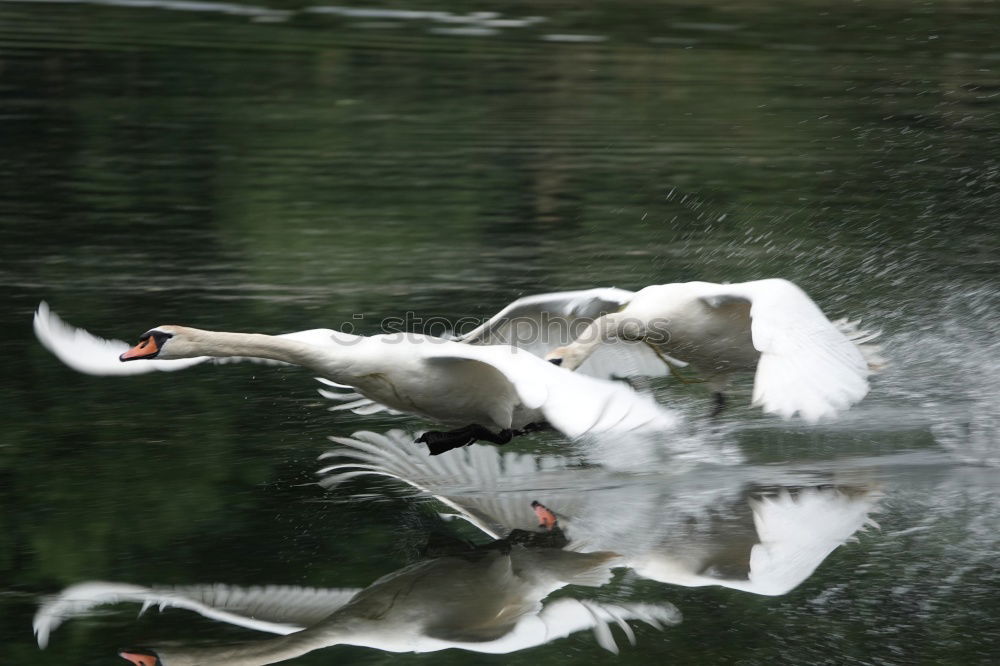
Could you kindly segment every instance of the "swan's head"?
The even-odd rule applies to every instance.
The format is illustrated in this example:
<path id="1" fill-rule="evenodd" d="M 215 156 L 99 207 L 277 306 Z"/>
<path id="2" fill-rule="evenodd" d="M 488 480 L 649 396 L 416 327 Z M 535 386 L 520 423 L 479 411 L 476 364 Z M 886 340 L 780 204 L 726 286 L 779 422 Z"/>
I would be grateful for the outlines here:
<path id="1" fill-rule="evenodd" d="M 184 358 L 178 338 L 182 331 L 181 327 L 167 326 L 159 326 L 148 331 L 140 336 L 138 343 L 119 356 L 121 362 L 143 359 L 169 359 Z"/>
<path id="2" fill-rule="evenodd" d="M 545 360 L 553 364 L 569 370 L 575 370 L 586 360 L 587 354 L 580 348 L 571 345 L 556 348 L 550 352 L 545 356 Z"/>
<path id="3" fill-rule="evenodd" d="M 136 666 L 163 666 L 159 657 L 153 650 L 146 648 L 126 648 L 119 650 L 118 655 Z"/>

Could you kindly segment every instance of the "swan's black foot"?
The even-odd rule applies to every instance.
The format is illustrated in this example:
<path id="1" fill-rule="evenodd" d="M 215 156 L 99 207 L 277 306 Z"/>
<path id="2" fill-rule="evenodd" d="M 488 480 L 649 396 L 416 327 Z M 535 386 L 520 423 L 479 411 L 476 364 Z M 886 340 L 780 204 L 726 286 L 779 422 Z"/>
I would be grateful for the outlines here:
<path id="1" fill-rule="evenodd" d="M 563 549 L 570 543 L 561 529 L 557 526 L 551 530 L 544 532 L 535 532 L 518 529 L 512 530 L 508 536 L 481 547 L 482 550 L 494 550 L 508 555 L 516 544 L 528 548 L 546 548 Z"/>
<path id="2" fill-rule="evenodd" d="M 513 530 L 505 539 L 512 544 L 516 544 L 534 548 L 552 548 L 561 549 L 566 547 L 569 542 L 565 535 L 560 527 L 557 526 L 550 530 L 545 532 L 534 532 L 517 529 Z"/>
<path id="3" fill-rule="evenodd" d="M 710 413 L 710 417 L 715 417 L 720 415 L 724 410 L 726 406 L 726 398 L 724 394 L 720 392 L 713 392 L 713 407 Z"/>
<path id="4" fill-rule="evenodd" d="M 480 440 L 502 445 L 508 443 L 514 435 L 514 431 L 507 429 L 494 433 L 486 428 L 477 424 L 472 424 L 459 429 L 448 431 L 429 431 L 417 438 L 415 442 L 426 444 L 431 455 L 439 455 L 448 451 L 466 446 Z"/>
<path id="5" fill-rule="evenodd" d="M 530 423 L 519 429 L 512 430 L 512 436 L 518 436 L 534 432 L 549 430 L 553 429 L 551 425 L 544 421 L 542 422 Z"/>

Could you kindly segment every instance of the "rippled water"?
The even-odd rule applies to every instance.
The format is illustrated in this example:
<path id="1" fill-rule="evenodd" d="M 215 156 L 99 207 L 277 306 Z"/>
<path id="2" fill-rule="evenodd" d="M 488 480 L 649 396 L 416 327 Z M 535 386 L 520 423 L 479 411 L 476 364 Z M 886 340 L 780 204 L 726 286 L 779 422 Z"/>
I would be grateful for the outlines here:
<path id="1" fill-rule="evenodd" d="M 544 603 L 675 606 L 683 621 L 658 629 L 635 621 L 636 646 L 614 627 L 622 663 L 992 663 L 1000 652 L 998 541 L 998 263 L 1000 58 L 994 3 L 863 3 L 833 10 L 818 3 L 708 3 L 696 8 L 627 1 L 593 8 L 556 2 L 494 4 L 490 13 L 458 3 L 328 6 L 126 1 L 116 2 L 0 2 L 0 264 L 4 418 L 0 447 L 0 664 L 107 664 L 121 645 L 238 643 L 256 635 L 176 610 L 143 614 L 124 604 L 66 621 L 39 651 L 30 624 L 40 601 L 85 580 L 164 586 L 214 583 L 362 588 L 402 568 L 454 557 L 456 602 L 498 595 L 485 576 L 497 551 L 481 548 L 510 529 L 536 530 L 535 500 L 556 512 L 566 539 L 587 549 L 614 549 L 627 559 L 606 585 L 561 587 Z M 865 401 L 838 421 L 809 427 L 749 410 L 749 380 L 736 387 L 729 412 L 709 422 L 707 392 L 658 380 L 655 394 L 687 415 L 690 428 L 667 441 L 570 443 L 552 432 L 454 455 L 449 469 L 421 467 L 318 485 L 317 469 L 352 457 L 316 458 L 336 446 L 326 436 L 427 428 L 419 418 L 331 414 L 303 370 L 229 366 L 152 377 L 100 378 L 75 374 L 42 349 L 30 331 L 31 312 L 43 298 L 70 322 L 109 337 L 129 339 L 161 322 L 268 333 L 350 323 L 361 333 L 377 333 L 385 316 L 483 317 L 521 294 L 602 285 L 630 288 L 682 280 L 740 281 L 773 276 L 789 277 L 809 292 L 830 316 L 849 315 L 881 330 L 889 365 Z M 411 661 L 531 663 L 612 658 L 588 630 L 496 658 L 459 650 L 398 657 L 377 649 L 345 646 L 316 650 L 294 663 Z M 801 559 L 795 573 L 746 583 L 754 546 L 774 513 Z M 439 633 L 469 637 L 462 612 Z M 513 546 L 549 558 L 551 542 Z"/>

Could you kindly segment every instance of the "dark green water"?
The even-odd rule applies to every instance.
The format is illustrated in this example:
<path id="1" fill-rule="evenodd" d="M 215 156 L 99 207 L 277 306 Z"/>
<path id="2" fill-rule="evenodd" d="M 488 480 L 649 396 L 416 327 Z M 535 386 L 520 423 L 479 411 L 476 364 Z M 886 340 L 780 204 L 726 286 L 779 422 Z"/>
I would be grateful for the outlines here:
<path id="1" fill-rule="evenodd" d="M 0 284 L 3 288 L 0 477 L 0 664 L 112 664 L 118 646 L 171 640 L 207 643 L 248 639 L 252 635 L 174 610 L 136 618 L 132 607 L 67 622 L 40 652 L 30 620 L 41 597 L 78 582 L 284 584 L 359 588 L 416 560 L 441 508 L 365 478 L 329 491 L 312 485 L 328 435 L 428 427 L 416 418 L 330 414 L 304 370 L 230 366 L 131 378 L 89 378 L 60 365 L 31 335 L 31 312 L 43 298 L 68 321 L 106 337 L 130 339 L 156 324 L 177 322 L 214 329 L 277 332 L 351 324 L 374 334 L 385 316 L 486 316 L 521 294 L 603 285 L 627 288 L 683 280 L 740 281 L 781 275 L 802 285 L 831 316 L 851 315 L 882 329 L 890 363 L 866 401 L 836 423 L 810 428 L 757 415 L 742 385 L 724 422 L 724 441 L 746 461 L 729 465 L 747 487 L 780 487 L 790 475 L 817 471 L 816 483 L 878 487 L 880 527 L 839 548 L 790 593 L 772 598 L 721 587 L 691 588 L 649 580 L 624 569 L 602 589 L 571 588 L 575 598 L 674 603 L 685 620 L 661 632 L 639 626 L 637 645 L 612 658 L 586 631 L 533 649 L 495 657 L 458 651 L 399 656 L 367 648 L 331 647 L 294 662 L 552 663 L 603 659 L 630 663 L 990 663 L 1000 659 L 998 460 L 998 214 L 1000 210 L 1000 12 L 992 2 L 867 2 L 831 9 L 820 3 L 500 3 L 472 8 L 444 1 L 383 7 L 451 14 L 355 13 L 274 1 L 272 11 L 237 12 L 238 5 L 115 6 L 97 3 L 0 2 Z M 680 477 L 668 460 L 620 483 L 662 484 L 699 507 L 697 469 Z M 706 392 L 662 382 L 656 394 L 698 423 L 708 408 Z M 518 452 L 582 452 L 552 433 L 512 443 Z M 649 524 L 675 505 L 636 502 Z M 501 25 L 467 12 L 489 10 L 520 21 Z M 603 441 L 602 453 L 626 464 L 631 454 Z M 583 476 L 569 486 L 600 504 Z"/>

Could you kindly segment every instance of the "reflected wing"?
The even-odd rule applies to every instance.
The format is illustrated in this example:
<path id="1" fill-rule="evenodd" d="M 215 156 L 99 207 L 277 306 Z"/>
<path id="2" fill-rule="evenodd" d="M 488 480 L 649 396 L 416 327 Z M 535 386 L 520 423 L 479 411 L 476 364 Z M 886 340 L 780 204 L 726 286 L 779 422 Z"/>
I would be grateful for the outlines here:
<path id="1" fill-rule="evenodd" d="M 764 595 L 782 595 L 795 588 L 810 575 L 828 555 L 866 525 L 877 525 L 868 515 L 876 509 L 880 494 L 872 491 L 843 491 L 833 488 L 806 488 L 794 496 L 784 489 L 778 495 L 750 500 L 759 542 L 751 551 L 748 591 Z"/>
<path id="2" fill-rule="evenodd" d="M 635 635 L 627 621 L 637 620 L 659 629 L 678 624 L 682 618 L 681 614 L 675 606 L 666 602 L 658 604 L 634 603 L 611 604 L 564 598 L 545 605 L 539 617 L 544 624 L 547 640 L 562 638 L 582 629 L 592 628 L 598 644 L 603 648 L 618 655 L 619 649 L 609 625 L 614 624 L 618 626 L 631 644 L 635 646 Z"/>
<path id="3" fill-rule="evenodd" d="M 735 299 L 750 302 L 752 344 L 761 354 L 757 367 L 753 392 L 753 405 L 762 407 L 767 412 L 790 418 L 798 413 L 809 423 L 847 408 L 861 400 L 869 390 L 867 379 L 871 371 L 868 362 L 856 344 L 839 330 L 801 289 L 784 279 L 769 279 L 739 284 L 714 286 L 701 299 L 711 307 L 720 307 Z"/>
<path id="4" fill-rule="evenodd" d="M 386 433 L 356 432 L 350 437 L 329 437 L 342 447 L 321 455 L 320 460 L 337 461 L 317 472 L 324 476 L 319 485 L 329 488 L 359 476 L 377 475 L 395 479 L 432 496 L 492 538 L 504 538 L 514 529 L 533 530 L 538 529 L 538 519 L 530 504 L 537 500 L 561 509 L 572 506 L 569 496 L 576 496 L 580 491 L 566 488 L 565 477 L 558 472 L 574 467 L 570 459 L 557 456 L 540 456 L 499 451 L 496 447 L 473 444 L 443 456 L 427 457 L 420 448 L 413 446 L 413 435 L 400 430 L 393 430 Z M 576 470 L 583 476 L 586 470 Z"/>
<path id="5" fill-rule="evenodd" d="M 512 384 L 525 408 L 540 410 L 548 423 L 570 438 L 609 433 L 620 433 L 669 429 L 679 424 L 679 416 L 656 403 L 649 395 L 641 395 L 622 382 L 607 381 L 564 370 L 529 354 L 509 347 L 451 344 L 434 351 L 425 358 L 426 362 L 472 362 L 485 364 L 500 372 Z"/>
<path id="6" fill-rule="evenodd" d="M 634 296 L 633 292 L 615 288 L 594 288 L 594 289 L 533 295 L 518 299 L 482 325 L 460 337 L 459 341 L 477 345 L 509 345 L 528 351 L 541 358 L 557 347 L 568 345 L 580 335 L 588 324 L 598 317 L 621 310 Z M 590 376 L 605 378 L 639 376 L 662 376 L 668 372 L 668 368 L 652 349 L 643 343 L 615 339 L 607 342 L 596 349 L 576 371 Z"/>
<path id="7" fill-rule="evenodd" d="M 208 618 L 255 630 L 285 635 L 317 623 L 348 602 L 360 590 L 356 589 L 330 589 L 284 586 L 268 586 L 244 588 L 221 584 L 193 586 L 155 587 L 151 588 L 127 584 L 100 582 L 86 582 L 68 587 L 57 596 L 44 602 L 36 613 L 32 624 L 39 646 L 43 648 L 47 645 L 50 634 L 67 619 L 88 614 L 97 606 L 126 602 L 142 603 L 143 611 L 151 606 L 184 608 L 198 613 Z"/>

